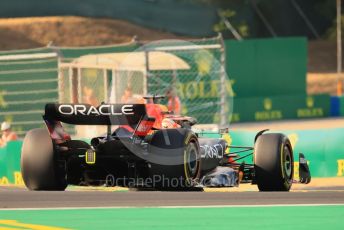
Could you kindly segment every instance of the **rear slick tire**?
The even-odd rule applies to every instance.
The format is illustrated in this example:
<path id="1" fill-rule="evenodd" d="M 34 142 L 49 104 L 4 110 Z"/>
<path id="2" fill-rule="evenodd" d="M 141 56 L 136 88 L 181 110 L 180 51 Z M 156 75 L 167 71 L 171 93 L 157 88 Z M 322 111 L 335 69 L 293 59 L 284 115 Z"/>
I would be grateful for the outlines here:
<path id="1" fill-rule="evenodd" d="M 21 155 L 21 171 L 24 182 L 26 186 L 29 190 L 48 190 L 63 191 L 67 187 L 67 183 L 65 177 L 65 173 L 58 172 L 56 163 L 56 159 L 53 142 L 47 130 L 45 129 L 33 129 L 28 132 L 24 138 L 23 143 Z"/>
<path id="2" fill-rule="evenodd" d="M 195 189 L 195 184 L 200 180 L 201 163 L 200 149 L 197 136 L 189 129 L 180 128 L 178 129 L 169 129 L 157 131 L 152 138 L 151 147 L 151 153 L 157 156 L 161 154 L 169 155 L 178 164 L 169 165 L 150 162 L 150 173 L 155 189 L 159 190 L 182 191 L 190 191 Z M 166 143 L 165 138 L 166 136 L 170 137 L 170 143 Z M 158 177 L 161 181 L 158 182 L 154 179 Z"/>

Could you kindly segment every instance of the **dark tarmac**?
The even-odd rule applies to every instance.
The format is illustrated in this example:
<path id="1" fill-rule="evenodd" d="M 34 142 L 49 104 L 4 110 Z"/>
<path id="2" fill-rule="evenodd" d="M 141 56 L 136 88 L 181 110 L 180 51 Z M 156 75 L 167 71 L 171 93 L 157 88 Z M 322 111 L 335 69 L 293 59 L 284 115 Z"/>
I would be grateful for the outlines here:
<path id="1" fill-rule="evenodd" d="M 242 205 L 246 206 L 253 205 L 274 205 L 329 204 L 344 204 L 344 189 L 332 190 L 318 190 L 283 192 L 189 192 L 170 192 L 148 191 L 66 191 L 62 192 L 48 191 L 28 191 L 24 188 L 6 187 L 0 187 L 0 209 L 13 208 L 48 208 L 83 207 L 146 207 L 169 206 L 195 206 Z"/>

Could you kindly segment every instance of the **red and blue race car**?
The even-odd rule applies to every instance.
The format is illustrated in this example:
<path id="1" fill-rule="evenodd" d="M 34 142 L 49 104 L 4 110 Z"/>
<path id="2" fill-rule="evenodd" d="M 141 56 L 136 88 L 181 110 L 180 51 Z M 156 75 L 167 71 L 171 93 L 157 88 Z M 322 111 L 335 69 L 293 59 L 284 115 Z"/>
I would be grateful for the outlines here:
<path id="1" fill-rule="evenodd" d="M 118 186 L 162 190 L 188 190 L 208 185 L 204 181 L 212 175 L 219 167 L 228 169 L 234 179 L 230 186 L 246 183 L 257 184 L 260 191 L 289 191 L 293 183 L 294 159 L 292 147 L 287 137 L 283 134 L 259 132 L 254 141 L 254 147 L 236 146 L 230 146 L 224 138 L 208 138 L 193 130 L 192 126 L 196 123 L 196 119 L 186 116 L 174 115 L 162 105 L 154 103 L 163 96 L 152 95 L 144 98 L 152 103 L 142 104 L 102 104 L 95 106 L 84 104 L 46 104 L 44 118 L 47 129 L 34 129 L 27 133 L 22 147 L 21 168 L 24 181 L 29 190 L 65 190 L 68 184 L 79 185 L 97 185 Z M 61 122 L 76 125 L 95 125 L 108 127 L 105 135 L 93 137 L 90 142 L 82 140 L 73 140 L 69 134 L 64 131 Z M 300 153 L 300 183 L 306 183 L 310 182 L 310 173 L 304 156 Z M 245 163 L 244 159 L 253 156 L 253 163 Z"/>

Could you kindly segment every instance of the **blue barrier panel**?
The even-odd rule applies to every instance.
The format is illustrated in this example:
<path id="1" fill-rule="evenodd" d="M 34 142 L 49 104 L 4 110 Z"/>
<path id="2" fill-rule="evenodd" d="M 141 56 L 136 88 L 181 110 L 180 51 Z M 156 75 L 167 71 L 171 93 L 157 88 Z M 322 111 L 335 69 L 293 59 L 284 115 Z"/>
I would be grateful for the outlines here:
<path id="1" fill-rule="evenodd" d="M 331 116 L 335 117 L 340 116 L 340 98 L 336 96 L 332 96 L 331 98 L 330 96 L 330 116 Z"/>

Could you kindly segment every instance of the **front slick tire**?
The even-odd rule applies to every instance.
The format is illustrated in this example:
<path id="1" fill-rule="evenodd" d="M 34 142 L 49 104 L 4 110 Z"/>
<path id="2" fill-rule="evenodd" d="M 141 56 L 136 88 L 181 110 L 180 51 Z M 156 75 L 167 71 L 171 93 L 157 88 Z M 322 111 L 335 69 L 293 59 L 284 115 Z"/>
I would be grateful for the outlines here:
<path id="1" fill-rule="evenodd" d="M 49 190 L 62 191 L 67 187 L 67 183 L 65 179 L 65 173 L 59 173 L 57 169 L 56 162 L 56 158 L 54 154 L 54 146 L 49 134 L 46 129 L 33 129 L 27 133 L 23 141 L 21 156 L 21 171 L 25 185 L 30 190 Z"/>
<path id="2" fill-rule="evenodd" d="M 292 185 L 294 169 L 294 164 L 292 147 L 289 140 L 285 135 L 281 134 L 262 134 L 257 140 L 255 144 L 254 156 L 254 160 L 255 176 L 258 187 L 260 191 L 289 191 Z"/>
<path id="3" fill-rule="evenodd" d="M 201 166 L 200 150 L 197 136 L 189 129 L 180 128 L 178 129 L 169 129 L 157 131 L 154 135 L 150 145 L 150 151 L 154 159 L 150 164 L 150 173 L 153 183 L 154 188 L 159 190 L 182 191 L 193 191 L 197 190 L 194 186 L 199 181 Z M 169 141 L 165 141 L 167 137 Z"/>

